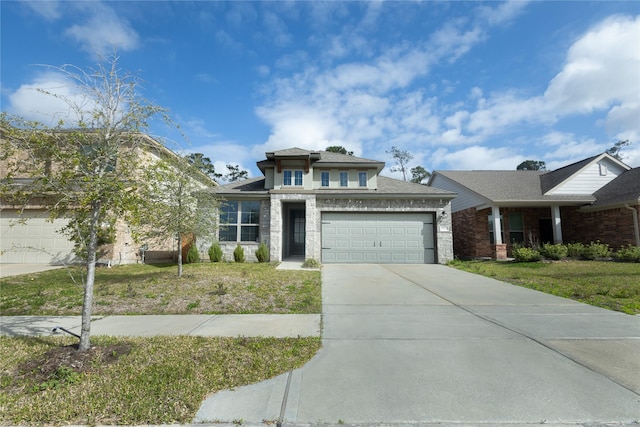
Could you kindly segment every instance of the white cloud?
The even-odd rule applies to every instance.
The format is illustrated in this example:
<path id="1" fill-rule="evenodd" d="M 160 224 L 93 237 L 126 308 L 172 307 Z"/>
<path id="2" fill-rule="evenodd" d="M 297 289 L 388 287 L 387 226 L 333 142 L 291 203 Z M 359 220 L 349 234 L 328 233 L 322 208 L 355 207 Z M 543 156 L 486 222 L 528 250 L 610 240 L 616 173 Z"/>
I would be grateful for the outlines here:
<path id="1" fill-rule="evenodd" d="M 61 17 L 60 7 L 59 9 L 60 2 L 56 0 L 40 0 L 38 1 L 25 1 L 24 3 L 34 11 L 40 15 L 47 20 L 52 21 L 57 19 Z"/>
<path id="2" fill-rule="evenodd" d="M 613 106 L 629 103 L 638 103 L 640 91 L 640 16 L 635 18 L 614 16 L 605 20 L 590 30 L 571 46 L 563 69 L 550 83 L 544 98 L 554 110 L 562 114 L 581 113 L 589 113 L 595 110 L 609 109 Z"/>
<path id="3" fill-rule="evenodd" d="M 90 2 L 86 3 L 81 3 L 82 7 L 89 15 L 85 23 L 79 24 L 75 24 L 66 30 L 65 34 L 80 43 L 82 49 L 93 55 L 104 57 L 111 53 L 115 48 L 119 51 L 131 51 L 136 49 L 140 46 L 139 36 L 126 19 L 119 15 L 110 7 L 100 2 Z"/>
<path id="4" fill-rule="evenodd" d="M 83 101 L 72 82 L 63 75 L 55 72 L 44 72 L 36 77 L 32 82 L 23 84 L 14 92 L 8 96 L 9 102 L 8 110 L 17 115 L 27 120 L 31 120 L 40 122 L 47 126 L 55 126 L 59 120 L 73 123 L 77 122 L 78 117 L 65 100 L 66 99 L 82 106 Z"/>
<path id="5" fill-rule="evenodd" d="M 432 157 L 434 164 L 438 165 L 438 169 L 475 170 L 515 170 L 518 164 L 526 159 L 521 155 L 514 153 L 512 149 L 507 147 L 491 148 L 480 146 L 472 146 L 456 151 L 449 151 L 446 149 L 437 150 Z"/>

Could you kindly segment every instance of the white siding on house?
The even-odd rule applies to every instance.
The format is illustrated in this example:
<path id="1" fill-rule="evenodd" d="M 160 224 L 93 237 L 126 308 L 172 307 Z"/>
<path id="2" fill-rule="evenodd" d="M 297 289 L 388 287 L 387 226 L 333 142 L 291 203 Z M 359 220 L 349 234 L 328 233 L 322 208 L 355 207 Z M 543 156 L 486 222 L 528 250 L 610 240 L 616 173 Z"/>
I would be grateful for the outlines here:
<path id="1" fill-rule="evenodd" d="M 488 203 L 488 200 L 471 191 L 465 187 L 445 177 L 436 173 L 436 174 L 430 184 L 433 187 L 457 193 L 457 197 L 451 201 L 451 211 L 456 212 Z"/>
<path id="2" fill-rule="evenodd" d="M 610 182 L 626 170 L 621 166 L 605 158 L 597 162 L 593 163 L 577 173 L 547 193 L 549 195 L 570 195 L 581 194 L 588 195 L 592 194 Z"/>

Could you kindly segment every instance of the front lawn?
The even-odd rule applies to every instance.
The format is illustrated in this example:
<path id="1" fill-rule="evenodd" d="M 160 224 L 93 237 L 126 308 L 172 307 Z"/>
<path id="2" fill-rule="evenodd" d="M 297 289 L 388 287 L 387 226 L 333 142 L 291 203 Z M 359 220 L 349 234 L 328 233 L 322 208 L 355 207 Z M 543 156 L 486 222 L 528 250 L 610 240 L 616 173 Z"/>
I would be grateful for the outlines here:
<path id="1" fill-rule="evenodd" d="M 320 271 L 304 271 L 276 270 L 274 264 L 264 263 L 198 263 L 185 265 L 183 276 L 178 278 L 176 265 L 129 265 L 97 269 L 94 290 L 93 315 L 152 314 L 178 314 L 321 313 Z M 81 268 L 69 268 L 0 279 L 0 312 L 4 315 L 77 315 L 81 313 L 83 289 Z"/>
<path id="2" fill-rule="evenodd" d="M 180 336 L 144 338 L 123 338 L 92 336 L 92 349 L 79 353 L 71 346 L 78 341 L 70 337 L 0 337 L 0 425 L 89 425 L 184 424 L 192 421 L 203 400 L 214 392 L 264 380 L 301 366 L 314 356 L 321 344 L 320 338 L 215 338 Z M 176 265 L 132 265 L 98 269 L 96 274 L 93 315 L 125 314 L 268 313 L 321 313 L 321 280 L 319 271 L 298 271 L 276 270 L 274 264 L 242 263 L 202 263 L 185 265 L 183 277 L 178 279 Z M 71 268 L 0 279 L 0 312 L 4 315 L 80 315 L 82 299 L 82 269 Z"/>
<path id="3" fill-rule="evenodd" d="M 260 381 L 302 366 L 316 353 L 320 346 L 320 338 L 209 338 L 182 337 L 127 338 L 95 337 L 91 340 L 95 347 L 88 351 L 85 358 L 78 358 L 75 350 L 67 345 L 78 341 L 67 337 L 9 338 L 0 336 L 0 425 L 135 425 L 184 424 L 192 421 L 203 400 L 212 393 Z"/>
<path id="4" fill-rule="evenodd" d="M 600 261 L 579 261 L 575 260 L 551 262 L 540 262 L 524 263 L 496 261 L 456 261 L 449 263 L 453 267 L 490 277 L 517 285 L 533 289 L 597 306 L 630 314 L 640 314 L 640 263 L 624 263 Z"/>

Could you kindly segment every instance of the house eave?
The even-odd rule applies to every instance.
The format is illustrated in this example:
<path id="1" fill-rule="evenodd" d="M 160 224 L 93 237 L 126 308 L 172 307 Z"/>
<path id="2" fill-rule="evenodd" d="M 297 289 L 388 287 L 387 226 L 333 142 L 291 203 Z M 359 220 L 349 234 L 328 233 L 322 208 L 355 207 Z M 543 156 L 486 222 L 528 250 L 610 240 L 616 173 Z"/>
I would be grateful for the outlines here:
<path id="1" fill-rule="evenodd" d="M 627 206 L 640 206 L 640 198 L 636 199 L 632 199 L 624 201 L 614 201 L 616 202 L 598 204 L 598 203 L 581 206 L 579 210 L 581 212 L 594 212 L 615 209 L 623 208 Z"/>

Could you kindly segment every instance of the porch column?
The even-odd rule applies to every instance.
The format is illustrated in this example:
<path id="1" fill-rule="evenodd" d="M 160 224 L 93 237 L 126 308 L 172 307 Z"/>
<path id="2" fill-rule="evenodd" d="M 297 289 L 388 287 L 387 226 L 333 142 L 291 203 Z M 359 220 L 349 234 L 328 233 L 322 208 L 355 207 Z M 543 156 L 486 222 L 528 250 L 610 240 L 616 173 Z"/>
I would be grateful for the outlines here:
<path id="1" fill-rule="evenodd" d="M 552 206 L 551 209 L 552 213 L 553 235 L 554 239 L 554 243 L 559 244 L 563 243 L 562 230 L 561 224 L 560 207 L 558 206 Z"/>
<path id="2" fill-rule="evenodd" d="M 500 209 L 496 206 L 492 206 L 493 227 L 494 239 L 493 252 L 493 256 L 496 260 L 507 259 L 507 245 L 503 243 L 502 234 L 502 229 L 500 215 Z"/>
<path id="3" fill-rule="evenodd" d="M 498 206 L 492 206 L 493 225 L 494 241 L 495 245 L 503 244 L 502 237 L 502 231 L 501 233 L 502 227 L 501 228 L 500 210 Z"/>

